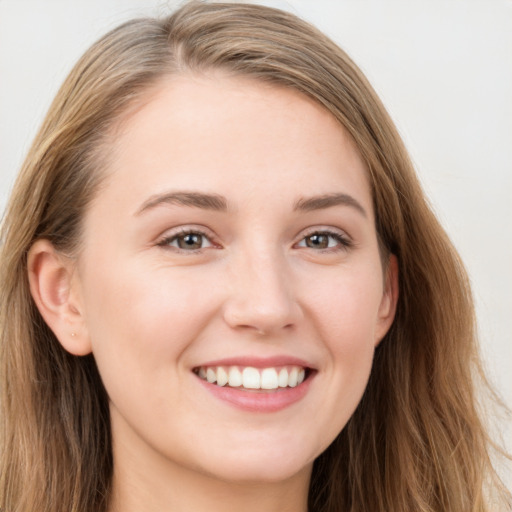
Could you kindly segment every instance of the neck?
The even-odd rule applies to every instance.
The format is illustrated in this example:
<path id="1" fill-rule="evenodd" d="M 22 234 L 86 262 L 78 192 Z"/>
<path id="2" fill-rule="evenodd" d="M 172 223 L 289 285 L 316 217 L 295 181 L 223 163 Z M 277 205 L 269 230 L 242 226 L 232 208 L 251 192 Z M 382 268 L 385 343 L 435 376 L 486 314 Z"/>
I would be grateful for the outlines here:
<path id="1" fill-rule="evenodd" d="M 307 512 L 307 503 L 312 464 L 308 465 L 296 474 L 286 479 L 272 482 L 250 481 L 228 481 L 176 463 L 157 454 L 141 453 L 133 444 L 125 445 L 120 450 L 114 441 L 114 470 L 112 494 L 108 512 L 190 512 L 238 512 L 242 510 L 246 512 Z"/>
<path id="2" fill-rule="evenodd" d="M 167 471 L 165 475 L 159 473 L 158 478 L 123 470 L 116 470 L 114 475 L 112 500 L 108 512 L 138 512 L 142 510 L 146 512 L 214 512 L 254 512 L 264 510 L 268 512 L 307 512 L 307 502 L 310 471 L 278 483 L 246 482 L 225 482 L 206 475 L 194 474 L 187 470 L 180 469 L 179 471 Z"/>

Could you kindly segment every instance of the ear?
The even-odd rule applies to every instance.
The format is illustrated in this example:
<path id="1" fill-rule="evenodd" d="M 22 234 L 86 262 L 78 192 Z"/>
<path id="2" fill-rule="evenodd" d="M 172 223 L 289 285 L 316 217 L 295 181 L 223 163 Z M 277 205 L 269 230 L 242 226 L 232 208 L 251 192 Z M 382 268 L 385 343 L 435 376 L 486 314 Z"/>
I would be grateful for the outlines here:
<path id="1" fill-rule="evenodd" d="M 28 252 L 28 275 L 31 294 L 42 317 L 53 332 L 65 350 L 77 356 L 89 354 L 91 350 L 91 346 L 83 317 L 79 291 L 79 282 L 75 272 L 74 261 L 58 252 L 48 240 L 37 240 Z"/>
<path id="2" fill-rule="evenodd" d="M 385 276 L 384 289 L 378 313 L 378 318 L 375 335 L 375 346 L 378 345 L 388 331 L 392 324 L 395 316 L 399 292 L 399 280 L 398 261 L 396 256 L 391 253 L 385 271 Z"/>

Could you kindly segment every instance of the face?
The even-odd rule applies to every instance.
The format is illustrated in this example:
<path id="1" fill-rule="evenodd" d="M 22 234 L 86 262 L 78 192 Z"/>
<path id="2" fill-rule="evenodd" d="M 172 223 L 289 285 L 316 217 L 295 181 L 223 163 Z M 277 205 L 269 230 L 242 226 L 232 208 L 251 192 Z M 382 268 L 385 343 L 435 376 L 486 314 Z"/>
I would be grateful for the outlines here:
<path id="1" fill-rule="evenodd" d="M 311 469 L 311 464 L 343 428 L 357 406 L 367 383 L 375 347 L 392 322 L 394 298 L 379 252 L 366 167 L 346 132 L 326 110 L 298 93 L 241 78 L 181 76 L 163 82 L 147 103 L 123 122 L 112 148 L 106 181 L 86 214 L 83 251 L 78 260 L 76 285 L 84 329 L 111 401 L 112 430 L 116 456 L 144 465 L 152 461 L 231 481 L 277 481 Z"/>

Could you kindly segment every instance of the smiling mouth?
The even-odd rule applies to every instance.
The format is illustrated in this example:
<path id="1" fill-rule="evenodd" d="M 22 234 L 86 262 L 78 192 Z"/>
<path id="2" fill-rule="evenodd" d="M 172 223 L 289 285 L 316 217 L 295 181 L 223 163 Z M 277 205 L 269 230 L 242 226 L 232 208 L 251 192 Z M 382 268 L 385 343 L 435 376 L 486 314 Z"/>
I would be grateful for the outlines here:
<path id="1" fill-rule="evenodd" d="M 194 373 L 201 379 L 217 386 L 243 389 L 250 390 L 276 390 L 296 387 L 309 377 L 311 370 L 305 367 L 291 365 L 287 366 L 262 368 L 233 366 L 202 366 L 193 369 Z"/>

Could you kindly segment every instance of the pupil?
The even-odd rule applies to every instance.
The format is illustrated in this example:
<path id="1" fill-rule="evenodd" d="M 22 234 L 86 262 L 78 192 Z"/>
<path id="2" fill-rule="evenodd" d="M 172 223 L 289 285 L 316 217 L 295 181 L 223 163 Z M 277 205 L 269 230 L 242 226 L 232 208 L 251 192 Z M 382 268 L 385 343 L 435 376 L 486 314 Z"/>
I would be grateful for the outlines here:
<path id="1" fill-rule="evenodd" d="M 201 236 L 196 234 L 188 234 L 178 239 L 178 240 L 180 248 L 191 248 L 195 249 L 201 247 Z"/>
<path id="2" fill-rule="evenodd" d="M 311 235 L 308 239 L 307 245 L 310 247 L 321 248 L 327 248 L 328 246 L 328 237 L 325 235 L 320 235 L 316 234 L 318 235 Z"/>

